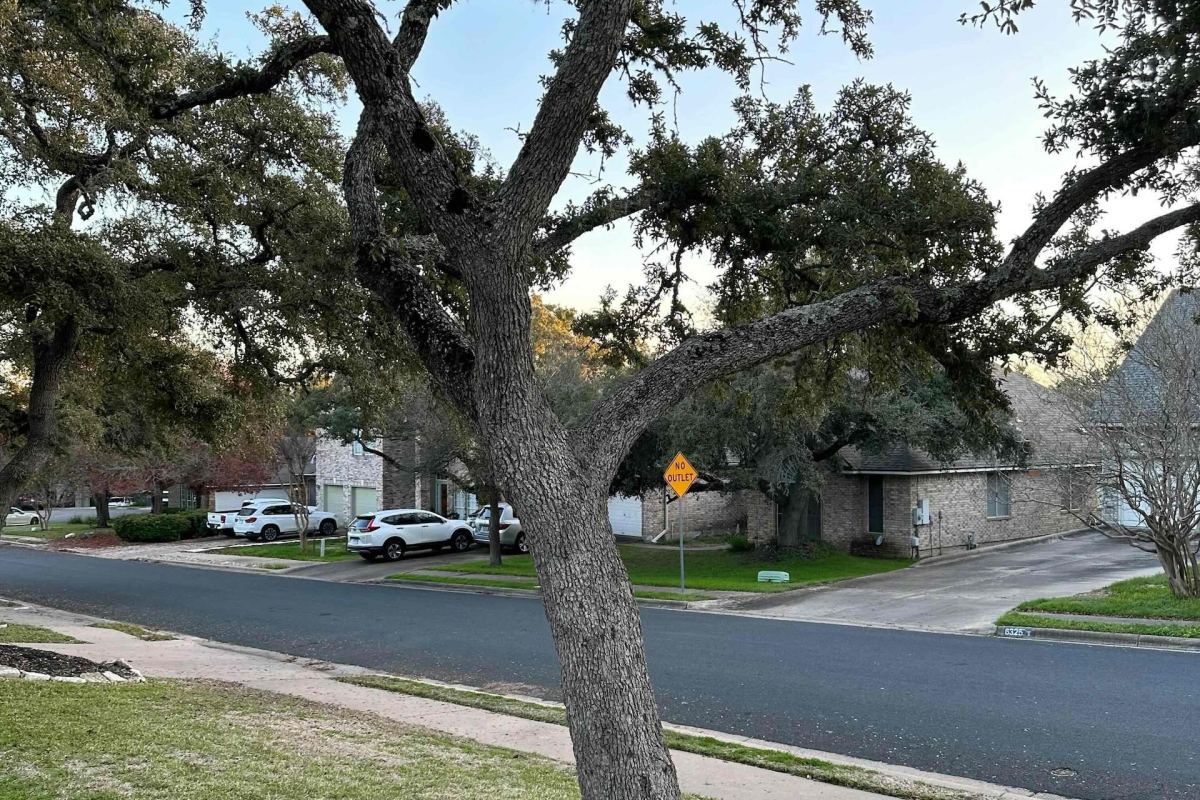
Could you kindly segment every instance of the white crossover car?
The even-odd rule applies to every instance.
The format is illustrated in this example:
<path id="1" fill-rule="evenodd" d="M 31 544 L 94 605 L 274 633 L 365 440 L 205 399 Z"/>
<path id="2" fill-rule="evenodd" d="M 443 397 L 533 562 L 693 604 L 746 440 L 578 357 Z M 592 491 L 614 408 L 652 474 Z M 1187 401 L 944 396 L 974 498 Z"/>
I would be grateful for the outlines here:
<path id="1" fill-rule="evenodd" d="M 450 520 L 431 512 L 418 509 L 391 509 L 358 516 L 348 528 L 347 549 L 351 552 L 357 552 L 364 560 L 372 561 L 381 556 L 389 561 L 399 560 L 408 549 L 434 549 L 449 548 L 456 552 L 464 552 L 473 546 L 473 538 L 468 524 L 462 520 Z"/>
<path id="2" fill-rule="evenodd" d="M 282 536 L 295 536 L 299 533 L 292 503 L 276 499 L 259 500 L 244 506 L 236 513 L 233 528 L 234 535 L 245 537 L 253 541 L 274 541 Z M 309 507 L 308 532 L 328 537 L 336 533 L 338 525 L 335 515 Z"/>
<path id="3" fill-rule="evenodd" d="M 36 512 L 23 510 L 16 507 L 11 507 L 5 519 L 5 527 L 32 526 L 36 526 L 40 524 L 39 518 Z"/>

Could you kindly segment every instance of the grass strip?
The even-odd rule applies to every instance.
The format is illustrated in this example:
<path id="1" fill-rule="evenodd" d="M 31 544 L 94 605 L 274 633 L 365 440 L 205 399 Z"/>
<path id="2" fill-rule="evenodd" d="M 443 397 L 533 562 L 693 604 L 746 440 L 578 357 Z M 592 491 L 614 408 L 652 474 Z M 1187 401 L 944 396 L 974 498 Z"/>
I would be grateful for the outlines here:
<path id="1" fill-rule="evenodd" d="M 1107 633 L 1120 633 L 1191 638 L 1200 638 L 1200 625 L 1135 623 L 1137 622 L 1122 623 L 1053 617 L 1009 611 L 996 620 L 996 625 L 1007 626 L 1072 630 Z"/>
<path id="2" fill-rule="evenodd" d="M 25 644 L 48 643 L 72 644 L 81 643 L 76 638 L 43 627 L 13 623 L 0 623 L 0 643 L 18 643 Z"/>
<path id="3" fill-rule="evenodd" d="M 211 551 L 223 555 L 282 559 L 317 562 L 333 562 L 347 560 L 359 557 L 354 553 L 347 551 L 345 538 L 326 539 L 325 556 L 320 556 L 319 539 L 310 539 L 307 550 L 302 550 L 298 541 L 242 546 L 229 547 Z"/>
<path id="4" fill-rule="evenodd" d="M 841 553 L 832 553 L 813 558 L 791 557 L 765 562 L 748 553 L 733 553 L 723 550 L 705 550 L 686 553 L 688 585 L 699 590 L 720 590 L 768 593 L 788 591 L 799 586 L 832 582 L 901 569 L 911 565 L 912 561 L 864 558 Z M 618 548 L 632 583 L 637 585 L 671 587 L 677 586 L 679 581 L 678 551 L 672 548 L 625 545 Z M 530 556 L 509 556 L 501 566 L 490 566 L 486 559 L 430 568 L 439 571 L 487 574 L 534 578 L 536 573 Z M 789 572 L 792 582 L 784 584 L 759 583 L 756 576 L 760 570 L 780 570 Z"/>
<path id="5" fill-rule="evenodd" d="M 754 747 L 709 737 L 666 729 L 665 735 L 668 746 L 675 749 L 840 786 L 868 791 L 908 800 L 976 800 L 977 795 L 921 782 L 899 779 L 868 769 L 799 756 L 783 751 Z M 368 675 L 337 678 L 345 683 L 404 694 L 562 726 L 567 724 L 565 709 L 558 705 L 541 704 L 495 694 L 462 689 L 385 675 Z"/>
<path id="6" fill-rule="evenodd" d="M 153 631 L 134 624 L 122 622 L 99 622 L 91 625 L 91 627 L 106 629 L 121 632 L 144 641 L 165 641 L 173 640 L 177 638 L 169 634 Z"/>
<path id="7" fill-rule="evenodd" d="M 489 578 L 481 578 L 447 575 L 429 575 L 406 573 L 400 573 L 386 577 L 388 581 L 405 582 L 422 582 L 457 585 L 530 590 L 537 590 L 540 586 L 532 580 L 508 580 Z M 712 596 L 700 593 L 634 590 L 635 597 L 646 599 L 692 601 L 712 600 Z"/>
<path id="8" fill-rule="evenodd" d="M 1046 598 L 1029 601 L 1018 606 L 1016 610 L 1026 612 L 1045 612 L 1138 618 L 1193 620 L 1200 624 L 1200 598 L 1179 598 L 1172 595 L 1164 575 L 1157 575 L 1126 580 L 1114 583 L 1100 591 L 1065 597 Z"/>

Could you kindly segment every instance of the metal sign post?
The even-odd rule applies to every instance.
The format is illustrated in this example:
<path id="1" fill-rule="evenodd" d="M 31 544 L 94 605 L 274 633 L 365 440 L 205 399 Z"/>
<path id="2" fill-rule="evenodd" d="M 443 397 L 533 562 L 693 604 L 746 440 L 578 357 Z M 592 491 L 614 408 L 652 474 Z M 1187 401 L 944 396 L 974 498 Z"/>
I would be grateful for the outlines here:
<path id="1" fill-rule="evenodd" d="M 679 451 L 665 470 L 663 477 L 665 481 L 677 495 L 680 504 L 679 517 L 680 590 L 684 591 L 686 586 L 685 571 L 684 535 L 685 529 L 684 497 L 698 476 L 694 468 L 683 453 Z"/>

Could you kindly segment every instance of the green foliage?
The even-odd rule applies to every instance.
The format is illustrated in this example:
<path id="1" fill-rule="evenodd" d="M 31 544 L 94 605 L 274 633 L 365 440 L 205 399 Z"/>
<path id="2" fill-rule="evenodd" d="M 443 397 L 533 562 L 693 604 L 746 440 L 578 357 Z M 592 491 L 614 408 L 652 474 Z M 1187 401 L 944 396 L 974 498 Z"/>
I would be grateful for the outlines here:
<path id="1" fill-rule="evenodd" d="M 172 542 L 187 538 L 192 526 L 187 518 L 180 515 L 156 514 L 133 514 L 112 519 L 112 527 L 118 537 L 127 542 Z"/>
<path id="2" fill-rule="evenodd" d="M 729 537 L 727 544 L 729 552 L 734 553 L 745 553 L 754 551 L 754 546 L 747 537 L 740 535 L 734 535 Z"/>

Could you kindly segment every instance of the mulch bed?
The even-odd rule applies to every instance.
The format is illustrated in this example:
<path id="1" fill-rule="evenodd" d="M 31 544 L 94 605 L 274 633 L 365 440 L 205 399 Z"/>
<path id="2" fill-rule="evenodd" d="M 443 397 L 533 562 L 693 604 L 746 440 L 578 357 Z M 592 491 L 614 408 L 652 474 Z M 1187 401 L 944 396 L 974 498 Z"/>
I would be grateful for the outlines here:
<path id="1" fill-rule="evenodd" d="M 112 531 L 94 531 L 77 535 L 73 537 L 50 540 L 47 544 L 48 549 L 59 550 L 63 549 L 100 548 L 119 546 L 127 544 Z"/>
<path id="2" fill-rule="evenodd" d="M 133 679 L 138 676 L 126 665 L 119 662 L 97 662 L 81 657 L 61 654 L 46 650 L 13 645 L 0 645 L 0 666 L 11 667 L 27 672 L 35 672 L 57 677 L 79 677 L 87 673 L 101 673 L 109 671 L 124 678 Z"/>

